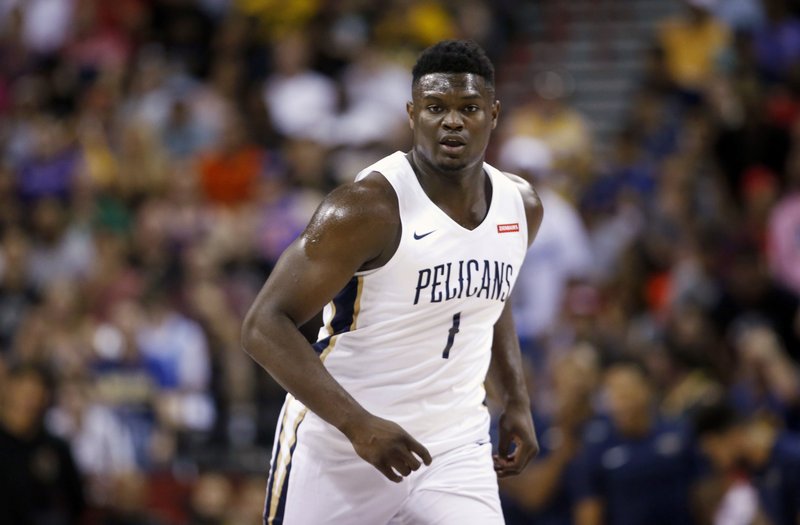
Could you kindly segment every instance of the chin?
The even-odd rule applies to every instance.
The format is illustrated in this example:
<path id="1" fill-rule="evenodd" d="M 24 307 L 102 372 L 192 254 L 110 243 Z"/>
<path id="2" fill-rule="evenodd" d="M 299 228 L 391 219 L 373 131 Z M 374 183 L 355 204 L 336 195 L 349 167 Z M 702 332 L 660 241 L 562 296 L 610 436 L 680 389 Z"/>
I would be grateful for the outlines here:
<path id="1" fill-rule="evenodd" d="M 454 172 L 463 170 L 475 164 L 478 159 L 472 158 L 468 158 L 464 156 L 453 157 L 449 156 L 442 156 L 437 159 L 435 166 L 440 170 L 444 172 Z"/>
<path id="2" fill-rule="evenodd" d="M 442 171 L 447 172 L 455 172 L 460 171 L 468 167 L 469 164 L 459 159 L 448 162 L 441 162 L 437 164 L 437 168 Z"/>

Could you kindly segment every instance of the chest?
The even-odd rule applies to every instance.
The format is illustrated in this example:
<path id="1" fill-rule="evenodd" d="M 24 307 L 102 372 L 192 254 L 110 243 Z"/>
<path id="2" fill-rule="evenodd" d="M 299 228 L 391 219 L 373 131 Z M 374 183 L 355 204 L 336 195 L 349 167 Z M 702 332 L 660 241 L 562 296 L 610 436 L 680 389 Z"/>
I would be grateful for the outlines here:
<path id="1" fill-rule="evenodd" d="M 604 449 L 599 458 L 600 470 L 610 486 L 627 487 L 632 488 L 645 486 L 644 484 L 670 480 L 680 482 L 686 481 L 690 474 L 687 443 L 679 433 L 667 432 L 639 442 L 630 442 L 615 444 Z"/>

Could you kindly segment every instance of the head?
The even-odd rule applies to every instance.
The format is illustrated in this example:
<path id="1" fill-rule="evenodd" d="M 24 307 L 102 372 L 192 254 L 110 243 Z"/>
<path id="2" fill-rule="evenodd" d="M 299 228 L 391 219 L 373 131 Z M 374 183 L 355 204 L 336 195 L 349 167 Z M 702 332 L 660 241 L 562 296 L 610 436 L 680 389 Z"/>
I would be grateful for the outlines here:
<path id="1" fill-rule="evenodd" d="M 608 403 L 610 415 L 617 429 L 624 435 L 635 435 L 644 433 L 649 430 L 653 396 L 649 374 L 642 362 L 632 360 L 621 360 L 608 367 L 604 375 L 604 388 Z"/>
<path id="2" fill-rule="evenodd" d="M 37 365 L 29 364 L 19 364 L 11 367 L 8 372 L 0 396 L 2 400 L 3 417 L 8 425 L 12 426 L 12 432 L 26 434 L 33 432 L 41 426 L 45 412 L 49 405 L 52 395 L 52 380 L 50 374 L 43 368 Z"/>
<path id="3" fill-rule="evenodd" d="M 426 50 L 420 55 L 412 71 L 412 101 L 406 105 L 412 131 L 414 156 L 416 161 L 440 172 L 456 172 L 482 163 L 492 129 L 496 127 L 500 104 L 495 98 L 493 65 L 480 47 L 471 41 L 441 41 Z"/>
<path id="4" fill-rule="evenodd" d="M 742 463 L 745 444 L 745 426 L 736 412 L 728 405 L 721 403 L 715 403 L 698 407 L 693 416 L 692 421 L 696 437 L 702 451 L 710 460 L 716 469 L 723 471 L 729 471 Z"/>
<path id="5" fill-rule="evenodd" d="M 690 19 L 696 22 L 702 22 L 709 19 L 712 15 L 717 3 L 717 0 L 684 0 L 688 7 Z"/>
<path id="6" fill-rule="evenodd" d="M 501 147 L 499 155 L 500 165 L 504 168 L 521 176 L 528 180 L 540 183 L 548 180 L 552 174 L 553 162 L 553 155 L 551 149 L 542 141 L 534 138 L 523 136 L 515 136 L 506 141 Z"/>
<path id="7" fill-rule="evenodd" d="M 560 425 L 572 429 L 578 428 L 592 413 L 591 398 L 597 385 L 598 373 L 598 362 L 595 349 L 588 345 L 579 345 L 568 354 L 553 363 L 552 373 L 553 389 L 556 397 L 555 418 Z"/>

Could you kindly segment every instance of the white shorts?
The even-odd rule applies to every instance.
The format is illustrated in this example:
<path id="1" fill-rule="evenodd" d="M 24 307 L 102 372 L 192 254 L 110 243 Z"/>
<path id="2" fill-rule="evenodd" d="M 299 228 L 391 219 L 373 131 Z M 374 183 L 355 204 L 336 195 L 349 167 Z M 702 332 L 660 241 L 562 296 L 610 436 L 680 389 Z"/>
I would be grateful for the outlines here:
<path id="1" fill-rule="evenodd" d="M 350 459 L 327 458 L 324 451 L 310 449 L 295 441 L 294 428 L 283 428 L 276 437 L 267 489 L 264 516 L 264 525 L 502 525 L 504 521 L 498 495 L 498 484 L 492 461 L 490 443 L 471 443 L 433 457 L 430 467 L 423 465 L 400 483 L 391 482 L 376 469 L 354 453 Z"/>

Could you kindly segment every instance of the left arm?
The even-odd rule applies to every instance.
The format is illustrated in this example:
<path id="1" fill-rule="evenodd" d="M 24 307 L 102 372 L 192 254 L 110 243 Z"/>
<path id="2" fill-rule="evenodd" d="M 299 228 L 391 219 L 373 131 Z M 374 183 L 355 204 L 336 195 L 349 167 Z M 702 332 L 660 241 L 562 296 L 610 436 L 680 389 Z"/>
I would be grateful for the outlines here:
<path id="1" fill-rule="evenodd" d="M 511 309 L 511 302 L 507 301 L 501 316 L 495 324 L 489 373 L 489 379 L 500 396 L 503 408 L 500 420 L 498 453 L 495 457 L 495 469 L 500 477 L 519 474 L 539 449 L 534 430 L 530 407 L 530 401 L 525 380 L 519 343 Z M 528 230 L 528 246 L 532 243 L 536 236 L 543 217 L 543 210 L 540 199 L 531 185 L 519 177 L 508 175 L 519 187 L 525 208 Z M 516 445 L 513 452 L 510 448 L 512 442 Z"/>

